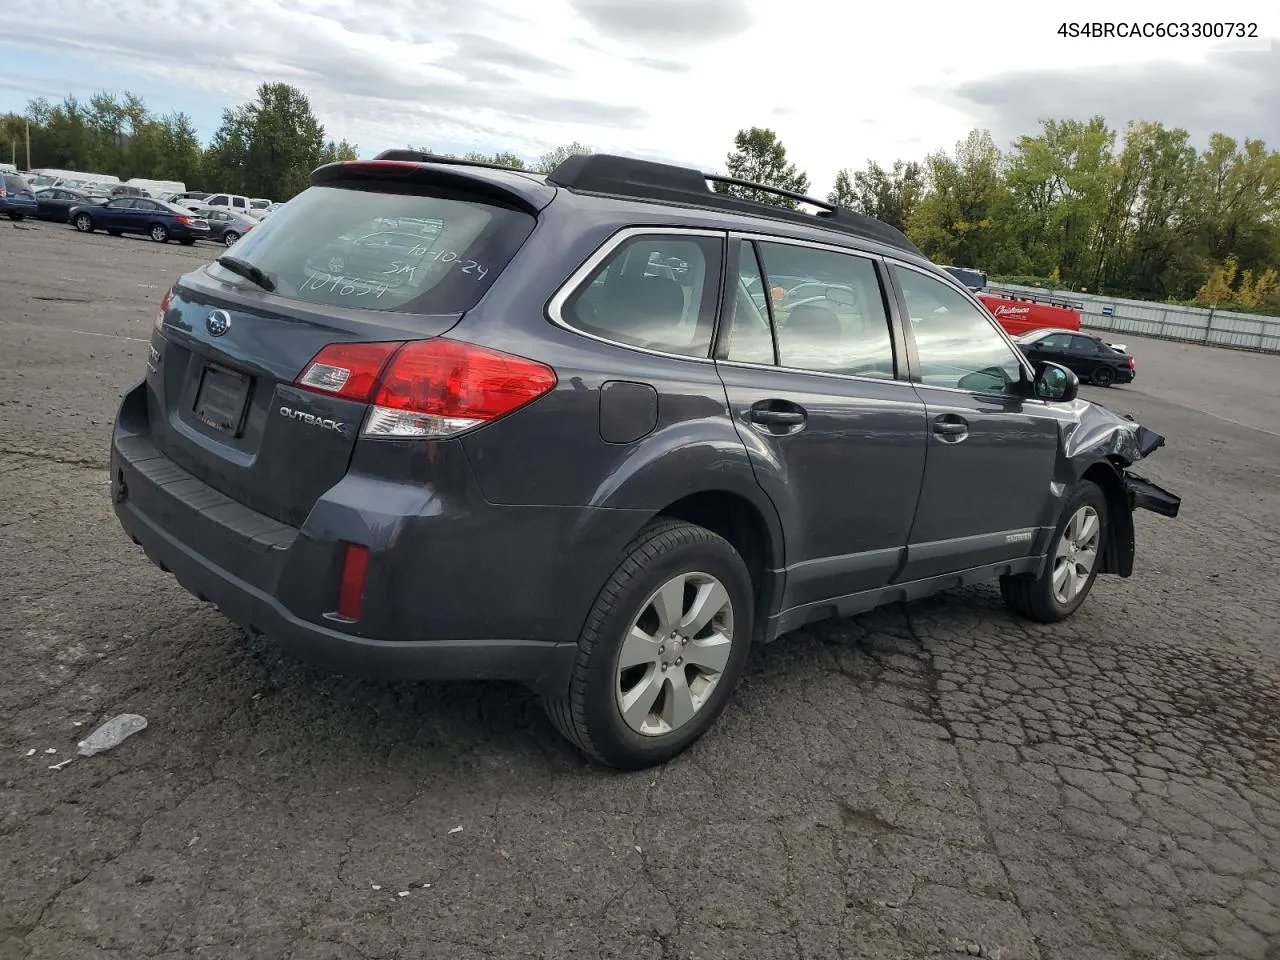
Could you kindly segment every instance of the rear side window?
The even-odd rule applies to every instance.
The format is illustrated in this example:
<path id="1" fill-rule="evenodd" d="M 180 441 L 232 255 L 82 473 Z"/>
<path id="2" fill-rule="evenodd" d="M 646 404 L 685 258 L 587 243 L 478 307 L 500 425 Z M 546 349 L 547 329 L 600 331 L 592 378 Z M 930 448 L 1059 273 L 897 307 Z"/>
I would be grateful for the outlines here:
<path id="1" fill-rule="evenodd" d="M 473 308 L 531 233 L 536 219 L 526 213 L 468 196 L 386 192 L 326 186 L 309 188 L 247 234 L 236 244 L 234 256 L 259 268 L 273 281 L 277 295 L 305 302 L 362 309 L 429 314 L 458 313 Z M 240 285 L 248 282 L 215 264 L 208 268 L 215 277 Z"/>
<path id="2" fill-rule="evenodd" d="M 708 357 L 713 332 L 719 288 L 723 241 L 719 237 L 654 233 L 632 237 L 619 244 L 563 304 L 560 319 L 576 329 L 621 344 L 690 357 Z"/>
<path id="3" fill-rule="evenodd" d="M 728 333 L 727 359 L 739 362 L 774 363 L 773 346 L 780 366 L 813 372 L 890 379 L 895 375 L 894 355 L 888 316 L 874 263 L 865 257 L 801 245 L 760 242 L 758 262 L 749 244 L 742 247 L 737 304 Z M 771 310 L 773 319 L 773 343 L 766 324 Z"/>

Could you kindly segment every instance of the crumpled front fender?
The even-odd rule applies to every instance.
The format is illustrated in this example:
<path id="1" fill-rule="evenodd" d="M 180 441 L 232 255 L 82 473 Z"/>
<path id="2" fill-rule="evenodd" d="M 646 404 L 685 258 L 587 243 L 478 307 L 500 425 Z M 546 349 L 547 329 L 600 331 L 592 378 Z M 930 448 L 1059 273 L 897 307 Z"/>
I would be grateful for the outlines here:
<path id="1" fill-rule="evenodd" d="M 1127 577 L 1131 575 L 1137 550 L 1133 514 L 1134 509 L 1145 509 L 1167 517 L 1177 517 L 1181 498 L 1127 469 L 1165 445 L 1164 436 L 1143 426 L 1130 415 L 1121 416 L 1099 404 L 1081 402 L 1076 420 L 1063 426 L 1062 467 L 1070 486 L 1086 476 L 1101 486 L 1107 496 L 1111 523 L 1100 572 Z"/>

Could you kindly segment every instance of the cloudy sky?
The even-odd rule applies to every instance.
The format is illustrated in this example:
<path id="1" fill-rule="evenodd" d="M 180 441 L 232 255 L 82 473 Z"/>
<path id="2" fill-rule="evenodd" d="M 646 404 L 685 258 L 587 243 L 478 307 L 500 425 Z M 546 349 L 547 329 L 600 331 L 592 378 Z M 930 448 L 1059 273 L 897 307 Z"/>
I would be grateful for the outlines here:
<path id="1" fill-rule="evenodd" d="M 986 127 L 1003 145 L 1044 118 L 1104 114 L 1117 127 L 1137 117 L 1186 127 L 1200 140 L 1214 129 L 1280 146 L 1280 39 L 1280 9 L 1278 0 L 1235 0 L 1225 7 L 1173 0 L 1158 2 L 1075 0 L 1068 15 L 1026 4 L 968 3 L 853 4 L 830 0 L 39 0 L 0 32 L 0 110 L 20 110 L 32 96 L 86 96 L 99 89 L 139 92 L 157 111 L 184 110 L 206 138 L 216 129 L 222 107 L 249 98 L 260 81 L 281 79 L 304 89 L 331 136 L 349 138 L 366 156 L 390 146 L 425 145 L 449 151 L 509 149 L 530 157 L 575 139 L 603 150 L 653 156 L 719 170 L 737 128 L 771 126 L 823 193 L 840 167 L 913 158 L 953 145 L 975 126 Z M 1211 10 L 1234 21 L 1257 22 L 1260 40 L 1235 44 L 1193 39 L 1064 39 L 1055 33 L 1063 20 L 1203 21 Z"/>

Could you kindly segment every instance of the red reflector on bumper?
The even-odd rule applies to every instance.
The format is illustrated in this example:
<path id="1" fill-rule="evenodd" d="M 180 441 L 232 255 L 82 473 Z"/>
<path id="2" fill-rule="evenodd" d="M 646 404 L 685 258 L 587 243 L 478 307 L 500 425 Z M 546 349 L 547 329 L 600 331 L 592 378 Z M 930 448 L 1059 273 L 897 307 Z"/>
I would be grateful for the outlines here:
<path id="1" fill-rule="evenodd" d="M 358 620 L 361 613 L 364 587 L 369 555 L 369 547 L 347 543 L 339 585 L 337 611 L 340 616 L 353 620 Z"/>

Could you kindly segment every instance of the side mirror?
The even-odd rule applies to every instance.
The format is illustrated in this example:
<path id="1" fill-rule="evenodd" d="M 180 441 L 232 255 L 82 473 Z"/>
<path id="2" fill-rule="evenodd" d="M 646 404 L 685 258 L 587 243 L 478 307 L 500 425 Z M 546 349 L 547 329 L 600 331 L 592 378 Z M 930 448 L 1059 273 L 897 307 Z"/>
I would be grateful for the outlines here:
<path id="1" fill-rule="evenodd" d="M 1079 386 L 1079 379 L 1073 371 L 1056 363 L 1046 362 L 1035 363 L 1034 391 L 1038 398 L 1055 402 L 1069 402 L 1077 398 Z"/>

